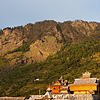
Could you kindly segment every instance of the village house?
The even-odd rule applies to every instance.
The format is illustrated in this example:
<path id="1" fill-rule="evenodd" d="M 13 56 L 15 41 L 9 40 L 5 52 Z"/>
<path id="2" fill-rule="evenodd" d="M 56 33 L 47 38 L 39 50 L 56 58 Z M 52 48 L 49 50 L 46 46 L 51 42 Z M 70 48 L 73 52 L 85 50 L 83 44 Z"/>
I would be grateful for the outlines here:
<path id="1" fill-rule="evenodd" d="M 44 94 L 46 95 L 39 95 L 39 97 L 36 96 L 38 95 L 31 95 L 29 99 L 30 100 L 52 100 L 53 98 L 53 94 L 51 88 L 50 87 L 46 90 L 48 91 Z"/>
<path id="2" fill-rule="evenodd" d="M 48 91 L 44 94 L 46 95 L 31 95 L 29 99 L 30 100 L 97 100 L 99 99 L 94 99 L 92 95 L 90 94 L 70 94 L 66 93 L 68 94 L 65 93 L 53 94 L 51 88 L 50 90 L 50 86 L 47 90 Z"/>
<path id="3" fill-rule="evenodd" d="M 56 80 L 56 82 L 51 85 L 47 86 L 47 93 L 46 91 L 45 95 L 37 95 L 40 97 L 38 97 L 34 95 L 33 95 L 28 99 L 31 100 L 100 100 L 98 99 L 99 97 L 99 79 L 95 78 L 91 78 L 91 73 L 87 72 L 86 71 L 83 75 L 82 73 L 82 77 L 78 79 L 75 79 L 74 83 L 73 84 L 69 84 L 68 86 L 68 81 L 63 79 L 61 75 L 61 78 Z"/>
<path id="4" fill-rule="evenodd" d="M 52 91 L 53 94 L 64 93 L 68 93 L 68 81 L 63 79 L 61 75 L 61 78 L 56 80 L 56 82 L 49 86 L 47 86 L 47 89 L 50 87 Z"/>
<path id="5" fill-rule="evenodd" d="M 56 80 L 56 82 L 51 85 L 47 86 L 47 90 L 45 94 L 43 95 L 31 95 L 29 99 L 27 100 L 99 100 L 98 98 L 100 97 L 99 94 L 100 90 L 99 87 L 100 87 L 99 83 L 99 79 L 95 78 L 91 78 L 91 73 L 87 72 L 86 71 L 83 75 L 82 73 L 82 77 L 78 79 L 75 79 L 74 83 L 73 84 L 69 84 L 68 86 L 68 81 L 63 79 L 61 75 L 61 78 Z M 0 100 L 26 100 L 25 97 L 0 97 Z"/>
<path id="6" fill-rule="evenodd" d="M 99 79 L 95 78 L 91 78 L 91 73 L 87 72 L 85 72 L 82 76 L 81 78 L 77 79 L 76 78 L 73 84 L 70 84 L 68 85 L 71 93 L 72 92 L 75 94 L 98 94 L 99 92 Z"/>

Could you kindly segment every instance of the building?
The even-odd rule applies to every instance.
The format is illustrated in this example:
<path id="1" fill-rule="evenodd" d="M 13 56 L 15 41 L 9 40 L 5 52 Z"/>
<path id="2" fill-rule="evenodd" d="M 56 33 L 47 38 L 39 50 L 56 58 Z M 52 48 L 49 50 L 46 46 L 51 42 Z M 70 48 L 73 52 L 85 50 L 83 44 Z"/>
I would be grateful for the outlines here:
<path id="1" fill-rule="evenodd" d="M 70 94 L 66 93 L 68 94 L 63 93 L 55 94 L 56 95 L 53 94 L 51 88 L 50 90 L 50 86 L 47 90 L 48 91 L 44 94 L 46 95 L 30 95 L 32 96 L 28 99 L 31 100 L 98 100 L 98 98 L 94 99 L 92 95 L 93 94 Z"/>
<path id="2" fill-rule="evenodd" d="M 75 94 L 98 94 L 99 92 L 99 79 L 95 78 L 91 78 L 91 73 L 87 72 L 85 72 L 82 76 L 81 78 L 77 79 L 76 78 L 73 84 L 70 84 L 68 85 L 71 92 L 73 92 Z"/>
<path id="3" fill-rule="evenodd" d="M 61 78 L 56 80 L 56 82 L 49 86 L 47 86 L 47 89 L 50 87 L 52 91 L 53 94 L 64 93 L 68 93 L 68 81 L 63 79 L 61 75 Z"/>
<path id="4" fill-rule="evenodd" d="M 53 94 L 51 88 L 50 87 L 46 90 L 48 91 L 44 94 L 46 95 L 34 95 L 30 96 L 29 100 L 52 100 L 54 95 Z"/>
<path id="5" fill-rule="evenodd" d="M 99 100 L 98 97 L 100 96 L 96 95 L 99 93 L 99 80 L 96 78 L 91 78 L 91 73 L 87 72 L 85 72 L 82 76 L 81 78 L 77 79 L 76 78 L 73 84 L 69 84 L 69 86 L 67 80 L 64 80 L 61 76 L 61 78 L 56 80 L 56 82 L 51 85 L 47 86 L 47 93 L 46 91 L 45 95 L 33 95 L 28 99 L 31 100 Z"/>

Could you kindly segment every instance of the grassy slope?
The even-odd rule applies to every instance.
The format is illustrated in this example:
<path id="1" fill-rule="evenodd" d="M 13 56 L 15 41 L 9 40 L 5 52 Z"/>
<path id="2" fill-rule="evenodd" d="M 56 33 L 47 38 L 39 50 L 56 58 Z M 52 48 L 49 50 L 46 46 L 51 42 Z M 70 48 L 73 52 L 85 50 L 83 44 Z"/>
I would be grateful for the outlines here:
<path id="1" fill-rule="evenodd" d="M 25 96 L 27 97 L 32 94 L 38 94 L 40 88 L 41 94 L 45 93 L 46 85 L 48 85 L 50 84 L 62 75 L 63 77 L 69 81 L 69 83 L 73 83 L 74 79 L 80 77 L 81 77 L 81 73 L 86 71 L 87 70 L 92 73 L 93 77 L 95 77 L 100 78 L 100 57 L 100 42 L 98 38 L 98 40 L 90 39 L 86 39 L 81 42 L 75 43 L 71 43 L 65 44 L 59 52 L 53 56 L 49 56 L 45 62 L 37 63 L 28 65 L 20 66 L 20 67 L 5 75 L 0 76 L 0 96 L 6 96 L 4 95 L 11 96 Z M 41 81 L 33 81 L 37 78 L 41 79 L 39 80 Z"/>

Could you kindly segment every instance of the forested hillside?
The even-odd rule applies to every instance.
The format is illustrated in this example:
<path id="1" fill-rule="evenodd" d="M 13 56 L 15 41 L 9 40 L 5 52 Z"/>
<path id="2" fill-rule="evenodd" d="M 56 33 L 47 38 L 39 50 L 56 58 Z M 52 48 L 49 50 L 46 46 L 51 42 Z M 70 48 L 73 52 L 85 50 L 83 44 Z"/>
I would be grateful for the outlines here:
<path id="1" fill-rule="evenodd" d="M 72 21 L 67 21 L 62 23 L 58 23 L 54 21 L 44 21 L 42 22 L 38 22 L 34 24 L 30 24 L 13 28 L 4 28 L 6 29 L 0 31 L 0 50 L 1 54 L 0 61 L 0 96 L 25 96 L 27 97 L 32 94 L 38 94 L 40 90 L 41 94 L 45 93 L 46 86 L 52 83 L 53 82 L 62 75 L 64 79 L 67 79 L 69 83 L 73 83 L 74 79 L 79 77 L 87 70 L 92 73 L 92 77 L 95 77 L 100 78 L 100 27 L 100 23 L 92 22 L 78 21 L 70 22 Z M 41 79 L 37 82 L 36 79 Z M 14 46 L 11 49 L 10 46 Z"/>

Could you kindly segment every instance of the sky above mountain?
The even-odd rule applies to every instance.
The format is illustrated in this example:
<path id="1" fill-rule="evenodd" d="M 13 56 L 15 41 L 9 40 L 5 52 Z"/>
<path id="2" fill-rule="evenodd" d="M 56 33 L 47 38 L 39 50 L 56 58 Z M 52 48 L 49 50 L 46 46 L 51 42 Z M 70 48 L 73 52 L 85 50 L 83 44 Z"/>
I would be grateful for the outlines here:
<path id="1" fill-rule="evenodd" d="M 2 29 L 6 27 L 13 27 L 23 25 L 23 26 L 28 23 L 34 23 L 39 21 L 48 20 L 54 20 L 58 22 L 68 21 L 69 20 L 73 21 L 79 19 L 77 20 L 92 21 L 100 22 L 100 0 L 0 0 L 0 29 Z"/>

